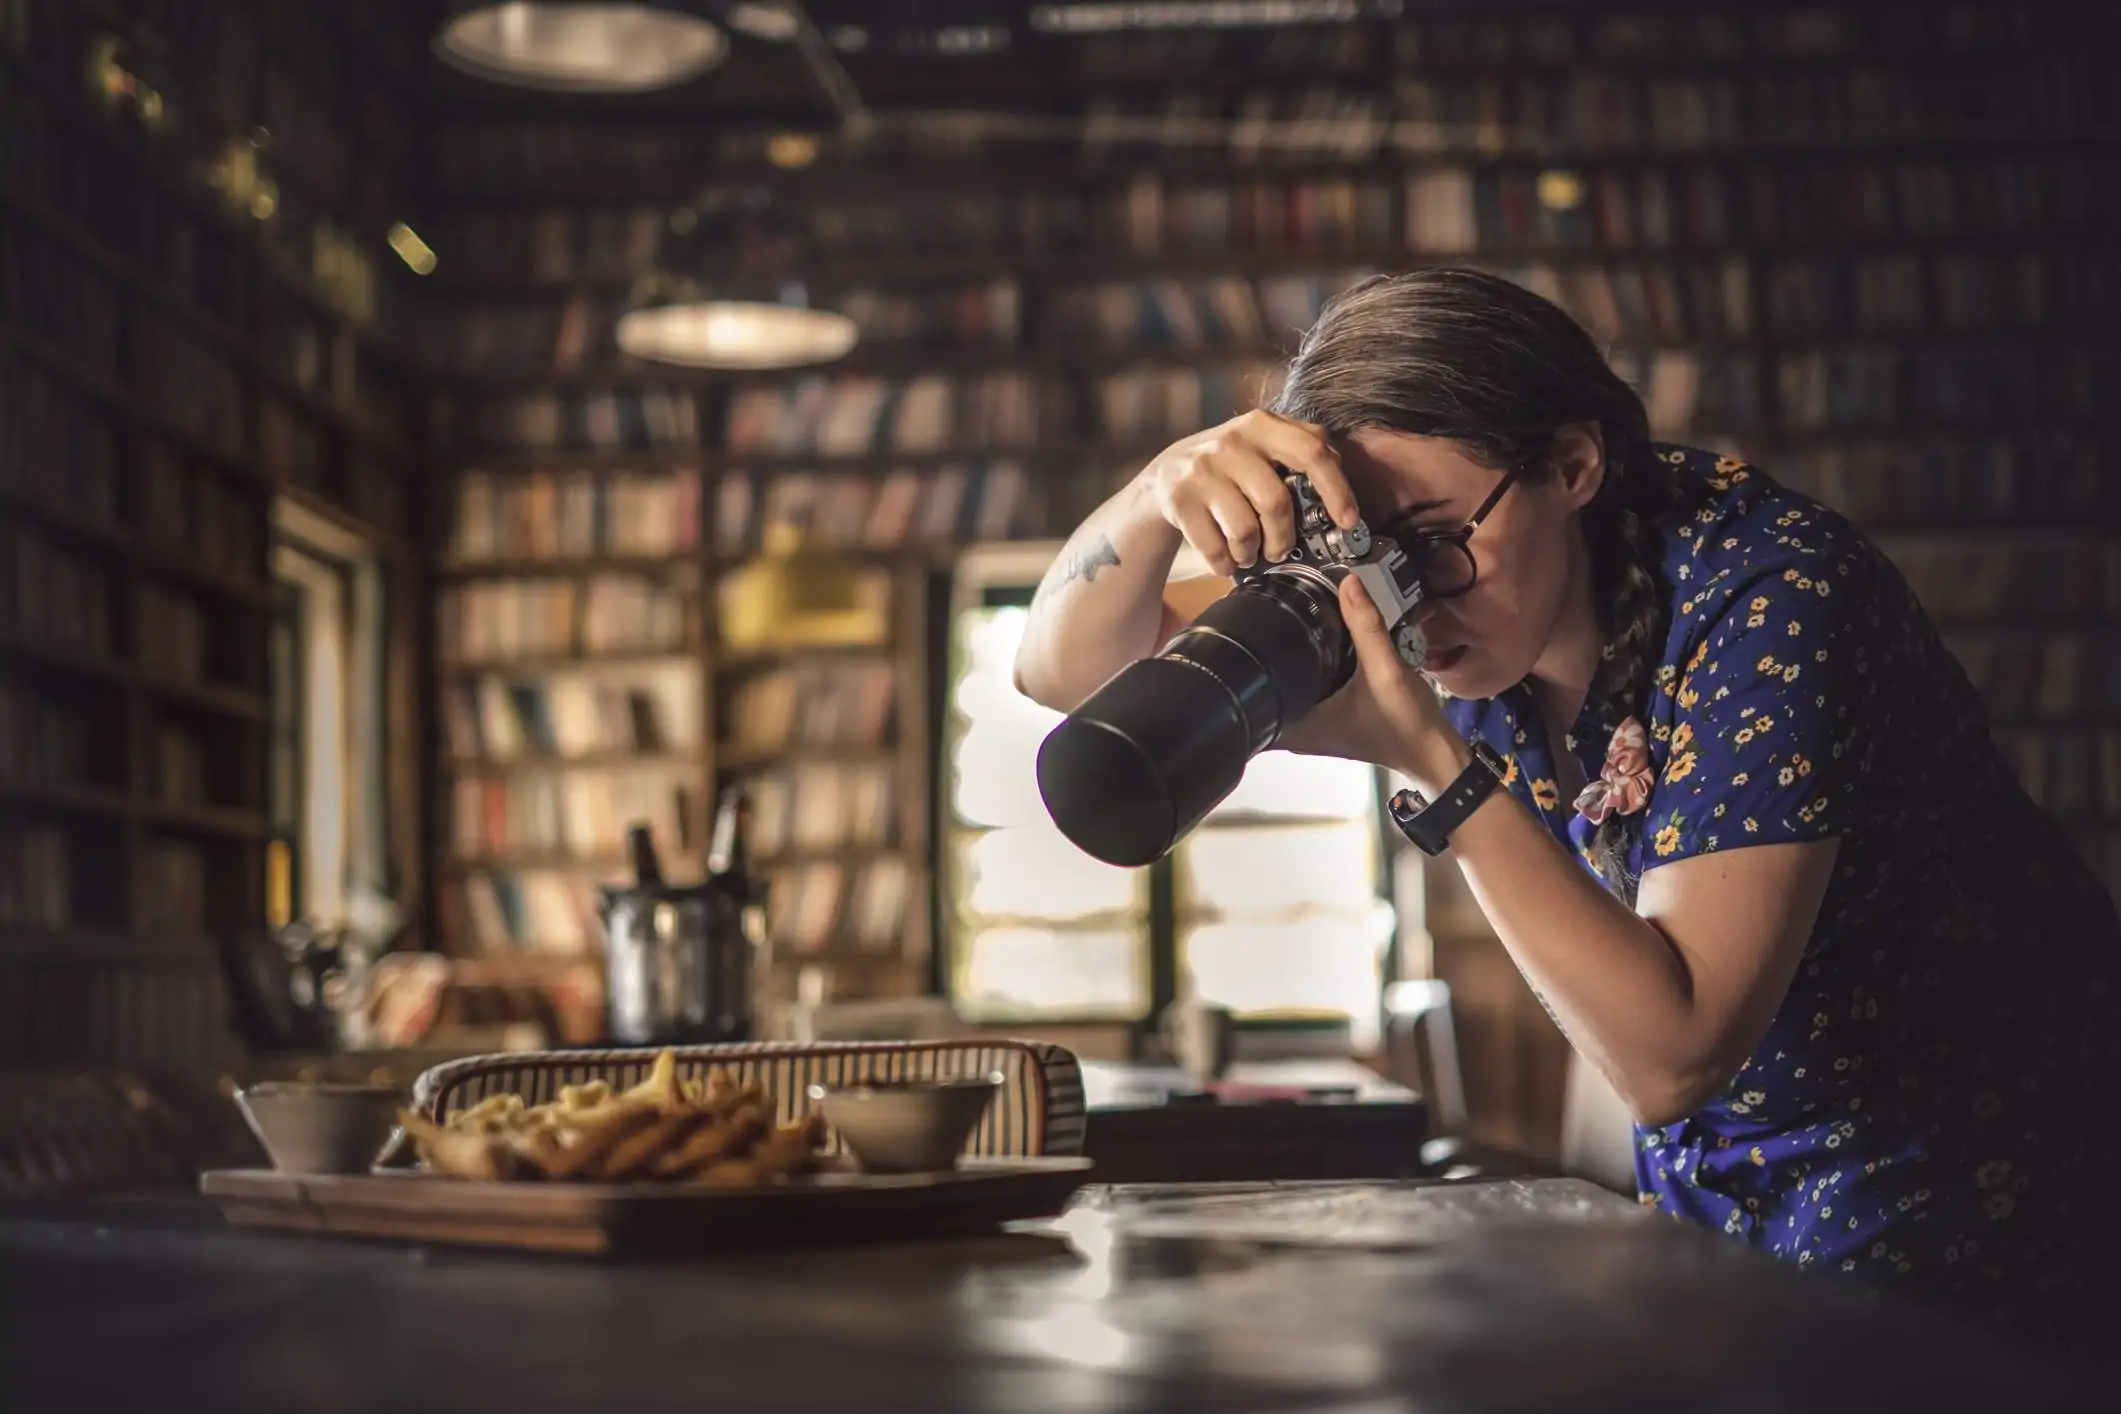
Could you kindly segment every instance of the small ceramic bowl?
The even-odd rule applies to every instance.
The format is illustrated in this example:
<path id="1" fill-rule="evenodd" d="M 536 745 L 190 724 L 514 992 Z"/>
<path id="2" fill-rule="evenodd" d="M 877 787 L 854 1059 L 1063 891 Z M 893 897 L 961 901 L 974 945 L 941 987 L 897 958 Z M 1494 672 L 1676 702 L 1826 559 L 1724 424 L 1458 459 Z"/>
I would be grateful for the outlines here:
<path id="1" fill-rule="evenodd" d="M 979 1077 L 877 1082 L 839 1087 L 811 1085 L 807 1093 L 866 1173 L 938 1172 L 953 1169 L 966 1142 L 1003 1083 L 999 1072 Z"/>
<path id="2" fill-rule="evenodd" d="M 236 1102 L 279 1172 L 356 1174 L 367 1173 L 391 1134 L 403 1097 L 397 1089 L 383 1085 L 294 1082 L 265 1082 L 236 1091 Z"/>

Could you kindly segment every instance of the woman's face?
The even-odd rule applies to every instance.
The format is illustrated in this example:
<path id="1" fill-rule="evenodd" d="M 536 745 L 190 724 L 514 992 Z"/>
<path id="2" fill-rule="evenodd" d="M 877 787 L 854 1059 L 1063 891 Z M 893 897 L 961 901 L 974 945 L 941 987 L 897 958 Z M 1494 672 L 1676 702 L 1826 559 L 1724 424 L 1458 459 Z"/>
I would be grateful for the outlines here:
<path id="1" fill-rule="evenodd" d="M 1524 680 L 1539 660 L 1564 612 L 1578 539 L 1571 515 L 1597 489 L 1595 473 L 1586 492 L 1580 480 L 1544 471 L 1515 481 L 1466 541 L 1478 568 L 1474 588 L 1461 596 L 1425 602 L 1416 615 L 1430 648 L 1424 669 L 1454 697 L 1491 698 Z M 1459 444 L 1446 439 L 1372 430 L 1340 439 L 1342 463 L 1367 524 L 1378 533 L 1403 538 L 1411 531 L 1447 531 L 1460 528 L 1494 491 L 1505 473 L 1475 461 Z"/>

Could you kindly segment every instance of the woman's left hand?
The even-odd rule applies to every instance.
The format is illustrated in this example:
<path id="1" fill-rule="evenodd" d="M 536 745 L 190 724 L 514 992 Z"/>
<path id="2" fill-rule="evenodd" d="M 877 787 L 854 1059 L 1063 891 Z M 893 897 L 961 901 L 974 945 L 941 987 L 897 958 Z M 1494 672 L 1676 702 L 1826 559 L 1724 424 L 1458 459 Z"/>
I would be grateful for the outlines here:
<path id="1" fill-rule="evenodd" d="M 1381 616 L 1360 584 L 1353 577 L 1343 580 L 1339 589 L 1341 613 L 1357 650 L 1358 668 L 1352 680 L 1284 735 L 1277 745 L 1294 752 L 1363 761 L 1399 771 L 1432 796 L 1448 785 L 1470 756 L 1463 738 L 1446 717 L 1430 683 L 1400 658 Z"/>

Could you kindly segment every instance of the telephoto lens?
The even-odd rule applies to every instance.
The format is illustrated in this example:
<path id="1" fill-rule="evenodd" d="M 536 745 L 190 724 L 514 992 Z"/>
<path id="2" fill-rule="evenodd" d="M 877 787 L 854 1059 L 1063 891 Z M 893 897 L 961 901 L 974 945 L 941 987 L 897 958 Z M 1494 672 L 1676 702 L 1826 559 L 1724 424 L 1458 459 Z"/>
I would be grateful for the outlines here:
<path id="1" fill-rule="evenodd" d="M 1341 619 L 1335 580 L 1313 564 L 1288 561 L 1246 580 L 1212 605 L 1158 654 L 1122 668 L 1049 733 L 1037 754 L 1037 779 L 1048 813 L 1065 836 L 1087 854 L 1114 865 L 1141 866 L 1160 858 L 1239 784 L 1249 760 L 1350 679 L 1356 667 L 1353 643 Z"/>

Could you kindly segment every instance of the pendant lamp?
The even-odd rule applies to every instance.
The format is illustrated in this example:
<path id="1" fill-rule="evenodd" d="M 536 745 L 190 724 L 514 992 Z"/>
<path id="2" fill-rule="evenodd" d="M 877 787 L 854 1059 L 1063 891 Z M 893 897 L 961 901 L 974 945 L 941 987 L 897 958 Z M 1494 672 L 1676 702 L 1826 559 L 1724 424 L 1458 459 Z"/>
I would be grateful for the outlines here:
<path id="1" fill-rule="evenodd" d="M 586 93 L 628 93 L 671 87 L 695 77 L 720 63 L 729 49 L 725 33 L 687 0 L 447 0 L 447 16 L 433 43 L 436 54 L 445 62 L 475 76 L 502 83 L 547 90 Z"/>
<path id="2" fill-rule="evenodd" d="M 832 361 L 846 355 L 857 342 L 858 328 L 849 316 L 812 305 L 803 272 L 814 253 L 806 226 L 760 186 L 712 192 L 673 214 L 657 268 L 637 282 L 615 330 L 623 352 L 648 361 L 733 371 L 783 369 Z"/>

